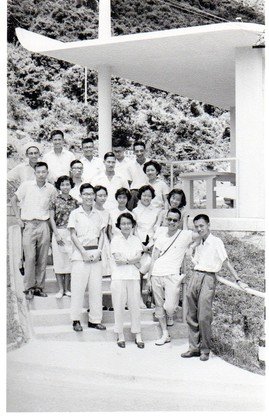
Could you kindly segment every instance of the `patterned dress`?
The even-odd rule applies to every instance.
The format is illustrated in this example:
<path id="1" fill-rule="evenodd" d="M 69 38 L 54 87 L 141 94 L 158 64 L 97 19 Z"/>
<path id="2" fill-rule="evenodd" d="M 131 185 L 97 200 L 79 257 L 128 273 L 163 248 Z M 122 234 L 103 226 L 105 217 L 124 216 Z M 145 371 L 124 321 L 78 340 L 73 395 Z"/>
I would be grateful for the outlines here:
<path id="1" fill-rule="evenodd" d="M 69 217 L 71 212 L 79 206 L 77 201 L 69 195 L 66 200 L 60 193 L 50 203 L 49 209 L 54 211 L 54 218 L 57 230 L 65 244 L 64 246 L 60 246 L 57 242 L 54 233 L 52 237 L 52 245 L 53 259 L 54 269 L 55 273 L 60 274 L 67 274 L 71 273 L 71 264 L 70 257 L 72 250 L 72 244 L 69 231 L 67 228 Z"/>

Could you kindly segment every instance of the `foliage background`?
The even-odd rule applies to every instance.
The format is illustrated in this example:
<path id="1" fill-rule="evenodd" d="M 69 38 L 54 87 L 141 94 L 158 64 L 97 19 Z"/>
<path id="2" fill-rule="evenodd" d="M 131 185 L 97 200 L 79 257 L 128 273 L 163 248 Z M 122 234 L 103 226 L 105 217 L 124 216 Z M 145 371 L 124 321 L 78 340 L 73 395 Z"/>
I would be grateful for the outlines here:
<path id="1" fill-rule="evenodd" d="M 41 141 L 45 151 L 51 146 L 48 139 L 51 129 L 58 128 L 64 129 L 67 144 L 79 154 L 81 139 L 89 135 L 98 141 L 97 100 L 97 73 L 88 70 L 88 104 L 84 105 L 84 69 L 31 53 L 21 47 L 15 35 L 15 27 L 21 27 L 65 42 L 98 37 L 98 3 L 94 0 L 8 0 L 8 141 L 7 145 L 8 167 L 12 167 L 22 159 L 22 145 L 29 140 Z M 163 160 L 202 159 L 228 156 L 230 147 L 229 112 L 209 105 L 118 78 L 112 78 L 112 106 L 113 130 L 121 130 L 129 139 L 140 138 L 146 141 L 150 155 Z M 263 302 L 251 296 L 234 291 L 219 284 L 217 289 L 214 307 L 213 339 L 215 352 L 231 362 L 255 372 L 263 372 L 264 368 L 257 355 L 259 341 L 263 336 Z M 114 36 L 150 31 L 214 23 L 216 19 L 175 10 L 168 1 L 156 0 L 112 0 L 112 31 Z M 255 0 L 177 0 L 179 5 L 210 13 L 233 22 L 239 16 L 246 22 L 264 23 L 263 2 Z M 264 263 L 264 250 L 253 245 L 246 245 L 228 233 L 221 233 L 232 261 L 242 277 L 250 286 L 263 291 Z M 19 337 L 21 343 L 23 336 L 12 319 L 12 302 L 8 301 L 9 317 L 8 340 L 13 341 Z M 176 171 L 177 175 L 188 168 L 183 166 Z M 13 295 L 8 291 L 10 301 Z M 204 164 L 200 169 L 207 169 Z"/>

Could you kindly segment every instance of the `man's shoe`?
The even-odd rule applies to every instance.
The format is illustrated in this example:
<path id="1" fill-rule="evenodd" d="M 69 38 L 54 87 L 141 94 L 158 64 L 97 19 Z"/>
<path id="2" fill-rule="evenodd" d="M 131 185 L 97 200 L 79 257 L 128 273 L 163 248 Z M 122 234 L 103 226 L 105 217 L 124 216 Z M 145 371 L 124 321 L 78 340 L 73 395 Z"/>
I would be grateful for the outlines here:
<path id="1" fill-rule="evenodd" d="M 101 323 L 97 323 L 97 324 L 89 322 L 88 323 L 88 327 L 90 328 L 94 328 L 100 330 L 106 330 L 106 326 Z"/>
<path id="2" fill-rule="evenodd" d="M 139 341 L 135 340 L 135 344 L 136 344 L 138 348 L 142 349 L 146 346 L 145 345 L 143 341 Z"/>
<path id="3" fill-rule="evenodd" d="M 24 291 L 26 300 L 32 300 L 34 296 L 33 290 L 31 289 Z"/>
<path id="4" fill-rule="evenodd" d="M 170 335 L 163 335 L 160 339 L 155 342 L 155 345 L 161 346 L 165 344 L 165 343 L 169 343 L 171 342 L 171 338 Z"/>
<path id="5" fill-rule="evenodd" d="M 34 291 L 34 295 L 37 296 L 42 297 L 46 297 L 48 296 L 45 292 L 44 293 L 42 289 L 38 288 L 37 287 Z"/>
<path id="6" fill-rule="evenodd" d="M 83 329 L 80 323 L 80 321 L 76 320 L 74 321 L 73 322 L 73 330 L 77 332 L 79 332 L 83 331 Z"/>
<path id="7" fill-rule="evenodd" d="M 201 361 L 205 361 L 209 360 L 209 353 L 201 353 L 200 358 Z"/>
<path id="8" fill-rule="evenodd" d="M 171 326 L 170 327 L 174 325 L 174 322 L 173 317 L 167 316 L 167 326 Z"/>
<path id="9" fill-rule="evenodd" d="M 71 292 L 69 291 L 65 291 L 64 295 L 68 297 L 71 297 Z"/>
<path id="10" fill-rule="evenodd" d="M 119 341 L 121 340 L 117 340 L 117 345 L 121 348 L 125 348 L 126 344 L 125 346 L 125 341 L 123 340 Z"/>
<path id="11" fill-rule="evenodd" d="M 192 351 L 190 350 L 186 352 L 181 354 L 182 359 L 183 358 L 187 358 L 196 357 L 200 356 L 200 352 L 198 351 L 194 351 L 194 350 Z"/>

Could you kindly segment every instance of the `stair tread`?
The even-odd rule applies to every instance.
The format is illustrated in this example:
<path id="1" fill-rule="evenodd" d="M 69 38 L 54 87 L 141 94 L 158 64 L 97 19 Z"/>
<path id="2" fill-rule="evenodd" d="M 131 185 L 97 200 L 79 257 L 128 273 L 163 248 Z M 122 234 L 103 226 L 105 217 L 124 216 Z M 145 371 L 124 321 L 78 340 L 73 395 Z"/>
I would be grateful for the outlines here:
<path id="1" fill-rule="evenodd" d="M 54 308 L 50 309 L 30 309 L 30 314 L 35 315 L 51 315 L 56 314 L 54 313 L 61 314 L 70 313 L 70 308 Z M 148 309 L 141 308 L 140 310 L 142 314 L 144 312 L 142 311 L 147 311 L 149 314 L 150 310 L 153 314 L 155 312 L 155 308 Z M 106 310 L 107 311 L 103 311 L 103 315 L 112 314 L 114 313 L 114 311 L 110 311 Z M 83 313 L 87 312 L 87 308 L 83 308 L 82 313 Z M 125 311 L 128 312 L 128 310 Z"/>

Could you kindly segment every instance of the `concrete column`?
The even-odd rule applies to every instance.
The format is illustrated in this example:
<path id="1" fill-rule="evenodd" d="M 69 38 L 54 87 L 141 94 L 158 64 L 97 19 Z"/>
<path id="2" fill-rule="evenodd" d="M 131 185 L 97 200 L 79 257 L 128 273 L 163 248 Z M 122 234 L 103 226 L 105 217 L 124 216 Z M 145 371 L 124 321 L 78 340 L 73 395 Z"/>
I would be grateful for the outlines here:
<path id="1" fill-rule="evenodd" d="M 99 0 L 99 19 L 98 38 L 100 39 L 104 39 L 104 40 L 110 37 L 111 37 L 111 0 Z"/>
<path id="2" fill-rule="evenodd" d="M 99 143 L 99 156 L 101 157 L 112 148 L 112 133 L 111 100 L 111 69 L 107 66 L 102 66 L 98 68 L 98 121 Z M 98 38 L 105 41 L 111 37 L 111 0 L 99 0 L 99 21 Z"/>
<path id="3" fill-rule="evenodd" d="M 236 110 L 236 155 L 239 160 L 237 180 L 239 201 L 238 202 L 239 218 L 264 218 L 265 189 L 264 182 L 264 99 L 263 95 L 264 75 L 264 50 L 250 48 L 238 48 L 236 52 L 235 82 Z"/>
<path id="4" fill-rule="evenodd" d="M 235 107 L 230 107 L 230 157 L 236 157 L 236 114 Z M 231 161 L 230 164 L 231 172 L 236 173 L 236 163 L 235 161 Z"/>
<path id="5" fill-rule="evenodd" d="M 111 72 L 110 67 L 106 66 L 101 66 L 98 70 L 98 122 L 99 144 L 99 156 L 102 157 L 106 152 L 111 151 L 112 147 L 112 127 L 111 104 Z"/>

